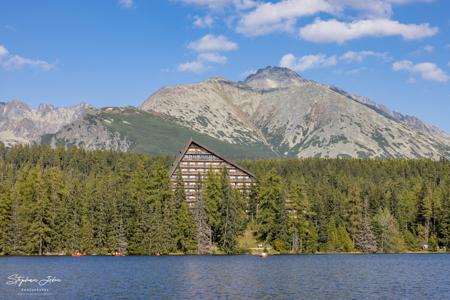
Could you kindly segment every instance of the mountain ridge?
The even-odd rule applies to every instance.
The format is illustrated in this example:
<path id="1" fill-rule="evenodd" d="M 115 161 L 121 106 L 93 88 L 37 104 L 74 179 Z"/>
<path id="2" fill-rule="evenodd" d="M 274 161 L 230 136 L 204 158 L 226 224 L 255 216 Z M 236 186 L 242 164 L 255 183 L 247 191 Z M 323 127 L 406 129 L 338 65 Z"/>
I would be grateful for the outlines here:
<path id="1" fill-rule="evenodd" d="M 180 132 L 191 136 L 195 132 L 212 138 L 212 142 L 238 146 L 247 151 L 257 151 L 262 157 L 325 157 L 384 158 L 450 158 L 450 136 L 442 130 L 415 117 L 398 113 L 365 97 L 352 94 L 334 86 L 330 86 L 306 79 L 295 72 L 286 68 L 267 66 L 248 76 L 245 80 L 236 82 L 220 77 L 212 77 L 198 83 L 160 88 L 137 107 L 96 109 L 87 105 L 62 109 L 47 105 L 39 106 L 32 115 L 39 115 L 43 120 L 29 117 L 30 108 L 17 102 L 13 103 L 17 111 L 14 115 L 25 116 L 21 119 L 8 117 L 9 123 L 0 121 L 0 141 L 15 124 L 19 143 L 40 142 L 37 135 L 45 136 L 44 141 L 54 146 L 58 144 L 73 145 L 90 149 L 109 149 L 123 151 L 151 152 L 155 148 L 151 141 L 145 136 L 145 132 L 159 140 L 162 132 L 168 135 Z M 32 127 L 36 121 L 41 129 L 43 124 L 52 124 L 50 132 L 37 131 L 32 133 L 19 129 Z M 128 114 L 128 119 L 121 120 L 130 124 L 114 122 L 122 114 Z M 0 106 L 0 116 L 4 115 L 4 107 L 11 106 L 9 102 Z M 141 129 L 143 125 L 164 128 L 160 133 L 157 128 Z M 109 111 L 114 111 L 117 115 L 104 118 Z M 141 134 L 136 134 L 128 127 L 132 127 Z M 48 116 L 52 116 L 55 120 L 51 123 Z M 185 132 L 183 128 L 191 130 Z M 171 145 L 178 144 L 172 141 Z"/>
<path id="2" fill-rule="evenodd" d="M 259 130 L 275 151 L 282 155 L 300 157 L 316 156 L 325 157 L 396 157 L 400 158 L 429 157 L 436 159 L 441 156 L 449 156 L 449 136 L 438 130 L 432 130 L 421 121 L 417 123 L 415 128 L 403 117 L 395 114 L 385 107 L 374 102 L 367 98 L 352 95 L 342 90 L 305 79 L 289 69 L 277 67 L 266 67 L 249 76 L 243 81 L 237 82 L 218 80 L 206 80 L 196 84 L 167 87 L 154 93 L 139 107 L 144 110 L 155 112 L 175 118 L 180 125 L 193 126 L 192 121 L 201 116 L 204 122 L 201 127 L 196 123 L 196 130 L 230 141 L 244 142 L 250 138 L 259 138 L 250 131 Z M 224 111 L 233 111 L 232 115 L 216 115 L 222 106 Z M 254 127 L 240 130 L 245 121 L 251 123 Z M 229 129 L 230 122 L 239 126 Z M 236 114 L 233 107 L 237 107 L 241 110 Z M 233 109 L 227 107 L 227 103 L 232 103 Z M 422 134 L 432 134 L 431 138 Z M 244 118 L 238 119 L 243 114 Z"/>

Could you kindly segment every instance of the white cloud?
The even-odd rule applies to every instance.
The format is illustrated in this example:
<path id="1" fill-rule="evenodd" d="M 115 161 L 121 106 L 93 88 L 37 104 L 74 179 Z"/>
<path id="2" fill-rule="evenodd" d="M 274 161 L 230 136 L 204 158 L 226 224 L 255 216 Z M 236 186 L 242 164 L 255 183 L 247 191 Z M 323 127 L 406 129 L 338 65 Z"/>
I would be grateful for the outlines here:
<path id="1" fill-rule="evenodd" d="M 219 52 L 223 52 L 235 50 L 238 48 L 238 45 L 222 35 L 217 36 L 210 34 L 208 34 L 196 41 L 194 41 L 188 44 L 188 48 L 198 53 L 195 60 L 189 62 L 183 63 L 178 66 L 178 71 L 188 71 L 198 73 L 203 72 L 211 68 L 215 64 L 225 64 L 228 58 L 218 53 Z"/>
<path id="2" fill-rule="evenodd" d="M 388 18 L 392 16 L 393 12 L 393 5 L 402 5 L 421 2 L 431 2 L 434 0 L 326 0 L 329 2 L 342 14 L 345 9 L 350 9 L 355 10 L 359 13 L 359 17 L 368 18 Z"/>
<path id="3" fill-rule="evenodd" d="M 235 50 L 239 47 L 236 43 L 229 40 L 225 36 L 221 35 L 217 36 L 211 34 L 207 34 L 199 40 L 189 43 L 188 48 L 198 52 L 219 51 L 228 51 Z"/>
<path id="4" fill-rule="evenodd" d="M 198 53 L 196 60 L 180 64 L 178 67 L 179 72 L 180 71 L 187 71 L 196 73 L 200 73 L 205 71 L 211 68 L 213 64 L 224 64 L 227 62 L 227 58 L 224 56 L 217 53 L 200 53 L 199 55 Z"/>
<path id="5" fill-rule="evenodd" d="M 395 4 L 403 4 L 420 3 L 430 3 L 436 1 L 434 0 L 389 0 L 390 3 Z"/>
<path id="6" fill-rule="evenodd" d="M 0 57 L 3 56 L 7 55 L 8 53 L 8 51 L 4 46 L 0 45 Z"/>
<path id="7" fill-rule="evenodd" d="M 178 70 L 184 72 L 190 72 L 199 73 L 205 71 L 207 68 L 207 66 L 203 63 L 200 61 L 196 61 L 198 60 L 194 61 L 183 63 L 178 66 Z"/>
<path id="8" fill-rule="evenodd" d="M 9 52 L 3 45 L 0 45 L 0 65 L 3 69 L 8 70 L 14 70 L 22 68 L 28 66 L 32 67 L 46 71 L 53 69 L 55 65 L 43 60 L 36 60 L 23 57 L 19 55 L 11 54 Z"/>
<path id="9" fill-rule="evenodd" d="M 221 18 L 230 27 L 235 27 L 236 31 L 248 36 L 256 36 L 268 34 L 275 32 L 294 32 L 297 26 L 297 21 L 301 18 L 321 14 L 331 15 L 340 20 L 354 20 L 354 23 L 344 23 L 332 20 L 338 23 L 340 30 L 345 25 L 350 27 L 346 31 L 344 27 L 345 37 L 343 41 L 354 39 L 355 32 L 363 31 L 355 36 L 377 36 L 400 35 L 407 39 L 416 39 L 416 36 L 429 36 L 435 34 L 437 29 L 427 24 L 403 24 L 391 19 L 394 7 L 398 5 L 433 2 L 435 0 L 269 0 L 173 0 L 186 4 L 209 8 L 209 14 L 215 14 L 216 21 Z M 325 32 L 333 32 L 331 26 L 323 29 L 323 25 L 335 25 L 322 23 L 305 26 L 304 30 L 316 29 L 318 24 Z M 206 27 L 200 19 L 196 19 L 196 23 L 200 26 Z M 382 27 L 377 31 L 372 27 Z M 309 40 L 312 37 L 308 35 Z"/>
<path id="10" fill-rule="evenodd" d="M 198 60 L 204 62 L 214 63 L 219 64 L 224 64 L 227 62 L 227 58 L 224 56 L 217 53 L 200 53 L 198 56 Z"/>
<path id="11" fill-rule="evenodd" d="M 348 51 L 341 56 L 340 55 L 340 59 L 349 62 L 361 62 L 368 57 L 377 57 L 381 58 L 386 61 L 391 59 L 387 53 L 376 52 L 372 51 L 365 50 L 363 51 Z"/>
<path id="12" fill-rule="evenodd" d="M 290 53 L 283 56 L 279 62 L 279 66 L 288 68 L 295 71 L 304 71 L 310 69 L 318 68 L 322 67 L 333 66 L 337 64 L 337 59 L 335 55 L 331 56 L 327 56 L 323 54 L 307 55 L 300 57 L 296 57 Z"/>
<path id="13" fill-rule="evenodd" d="M 330 42 L 343 43 L 350 40 L 366 37 L 400 36 L 407 40 L 421 39 L 427 37 L 435 35 L 439 30 L 435 27 L 430 27 L 429 23 L 418 24 L 403 24 L 393 20 L 385 19 L 369 19 L 356 21 L 349 23 L 341 22 L 334 19 L 325 21 L 318 19 L 313 23 L 308 25 L 300 29 L 299 34 L 301 38 L 312 42 L 323 43 Z"/>
<path id="14" fill-rule="evenodd" d="M 403 61 L 398 61 L 393 64 L 392 68 L 396 71 L 406 71 L 412 73 L 416 73 L 420 75 L 423 79 L 433 81 L 444 82 L 448 81 L 449 78 L 447 74 L 435 64 L 428 62 L 424 62 L 416 64 L 408 60 L 401 60 Z"/>
<path id="15" fill-rule="evenodd" d="M 243 9 L 247 9 L 253 7 L 257 5 L 255 1 L 249 0 L 180 0 L 180 2 L 191 5 L 202 6 L 206 7 L 212 10 L 216 10 L 225 8 L 230 6 L 235 8 L 239 10 Z"/>
<path id="16" fill-rule="evenodd" d="M 282 0 L 277 2 L 260 1 L 255 9 L 241 14 L 236 29 L 240 33 L 251 36 L 255 36 L 267 34 L 274 32 L 289 32 L 294 31 L 298 18 L 324 13 L 335 16 L 347 18 L 368 19 L 389 19 L 393 13 L 393 5 L 413 3 L 414 2 L 431 2 L 427 0 L 329 0 Z"/>
<path id="17" fill-rule="evenodd" d="M 421 55 L 425 53 L 425 54 L 429 54 L 434 52 L 434 47 L 431 45 L 426 45 L 422 47 L 421 47 L 410 53 L 410 55 L 414 56 Z"/>
<path id="18" fill-rule="evenodd" d="M 13 55 L 5 60 L 2 64 L 2 65 L 6 70 L 10 70 L 19 69 L 26 66 L 30 66 L 33 67 L 46 71 L 50 70 L 54 68 L 54 65 L 42 60 L 35 60 L 27 58 L 17 55 Z"/>
<path id="19" fill-rule="evenodd" d="M 201 28 L 213 27 L 212 26 L 214 22 L 214 18 L 212 16 L 208 15 L 207 15 L 203 17 L 197 16 L 194 17 L 194 23 L 193 21 L 194 26 Z"/>
<path id="20" fill-rule="evenodd" d="M 260 4 L 256 9 L 246 14 L 244 14 L 238 23 L 237 31 L 246 35 L 256 36 L 278 31 L 292 31 L 295 26 L 297 17 L 310 16 L 322 12 L 326 12 L 330 13 L 334 11 L 333 5 L 324 0 L 284 0 L 276 3 L 267 2 Z"/>
<path id="21" fill-rule="evenodd" d="M 380 18 L 381 17 L 390 17 L 393 11 L 391 3 L 387 0 L 363 0 L 365 1 L 357 0 L 328 0 L 333 6 L 336 10 L 343 14 L 344 10 L 348 8 L 357 11 L 360 15 L 360 17 Z"/>
<path id="22" fill-rule="evenodd" d="M 119 7 L 120 5 L 121 7 L 129 9 L 133 7 L 134 5 L 134 0 L 118 0 Z"/>

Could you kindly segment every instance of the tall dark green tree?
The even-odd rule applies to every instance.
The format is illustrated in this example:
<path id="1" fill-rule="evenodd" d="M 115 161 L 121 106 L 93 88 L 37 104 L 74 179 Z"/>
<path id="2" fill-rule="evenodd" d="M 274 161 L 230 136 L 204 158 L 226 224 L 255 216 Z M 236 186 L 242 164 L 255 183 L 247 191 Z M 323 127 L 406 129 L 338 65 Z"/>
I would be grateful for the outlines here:
<path id="1" fill-rule="evenodd" d="M 220 174 L 221 201 L 220 208 L 219 237 L 220 235 L 219 243 L 220 247 L 225 253 L 230 254 L 237 252 L 237 235 L 242 232 L 245 215 L 244 214 L 244 205 L 240 194 L 237 190 L 233 190 L 230 184 L 227 170 L 223 168 Z"/>
<path id="2" fill-rule="evenodd" d="M 209 169 L 206 178 L 202 186 L 204 206 L 208 220 L 208 223 L 212 231 L 212 239 L 214 242 L 218 241 L 220 233 L 221 217 L 220 205 L 222 204 L 222 198 L 219 174 Z"/>
<path id="3" fill-rule="evenodd" d="M 284 250 L 288 249 L 289 245 L 288 241 L 289 239 L 287 227 L 287 220 L 285 206 L 284 208 L 285 202 L 283 191 L 283 187 L 281 181 L 281 177 L 276 174 L 274 170 L 272 170 L 267 175 L 263 176 L 258 184 L 258 211 L 256 220 L 257 224 L 257 236 L 259 240 L 272 244 L 279 250 Z"/>
<path id="4" fill-rule="evenodd" d="M 175 186 L 174 195 L 176 203 L 176 237 L 177 249 L 185 253 L 194 251 L 197 247 L 197 226 L 191 211 L 188 207 L 186 201 L 186 197 L 184 185 L 182 177 L 180 172 L 178 172 L 176 181 Z"/>
<path id="5" fill-rule="evenodd" d="M 292 238 L 292 251 L 301 253 L 306 252 L 313 252 L 317 251 L 318 243 L 318 237 L 317 232 L 313 224 L 313 219 L 314 213 L 312 210 L 307 193 L 305 180 L 303 176 L 296 181 L 292 182 L 289 189 L 288 202 L 288 207 L 289 211 L 288 216 L 289 224 L 289 228 Z"/>

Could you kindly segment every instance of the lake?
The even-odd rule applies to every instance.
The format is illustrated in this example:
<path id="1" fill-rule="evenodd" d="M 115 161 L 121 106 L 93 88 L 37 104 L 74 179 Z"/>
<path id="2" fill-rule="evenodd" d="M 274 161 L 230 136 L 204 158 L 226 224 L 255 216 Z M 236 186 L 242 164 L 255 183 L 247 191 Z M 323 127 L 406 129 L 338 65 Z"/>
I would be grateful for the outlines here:
<path id="1" fill-rule="evenodd" d="M 450 299 L 450 254 L 399 254 L 397 255 L 320 255 L 274 256 L 264 259 L 254 256 L 199 256 L 125 257 L 0 257 L 0 299 L 218 299 L 428 299 Z"/>

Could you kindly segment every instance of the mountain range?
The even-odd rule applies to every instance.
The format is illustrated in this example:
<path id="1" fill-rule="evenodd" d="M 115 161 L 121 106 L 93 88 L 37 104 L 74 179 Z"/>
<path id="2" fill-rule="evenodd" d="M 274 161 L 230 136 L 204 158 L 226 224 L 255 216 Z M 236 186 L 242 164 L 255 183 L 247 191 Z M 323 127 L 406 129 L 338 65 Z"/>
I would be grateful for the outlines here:
<path id="1" fill-rule="evenodd" d="M 395 112 L 365 97 L 354 95 L 336 87 L 322 84 L 306 79 L 289 69 L 277 67 L 266 67 L 247 77 L 244 81 L 236 82 L 218 77 L 211 78 L 199 83 L 161 88 L 137 107 L 106 107 L 98 109 L 83 103 L 74 107 L 58 108 L 44 104 L 33 110 L 18 100 L 0 104 L 0 140 L 9 145 L 20 143 L 43 143 L 53 145 L 75 146 L 88 149 L 109 149 L 121 151 L 133 151 L 160 154 L 175 154 L 189 138 L 194 138 L 217 149 L 231 158 L 249 159 L 280 157 L 405 158 L 450 158 L 450 136 L 441 130 L 414 117 Z"/>

